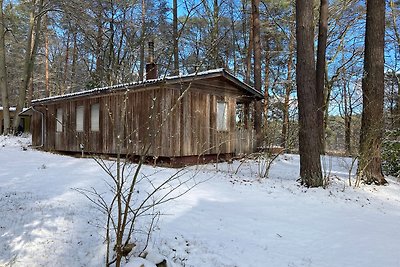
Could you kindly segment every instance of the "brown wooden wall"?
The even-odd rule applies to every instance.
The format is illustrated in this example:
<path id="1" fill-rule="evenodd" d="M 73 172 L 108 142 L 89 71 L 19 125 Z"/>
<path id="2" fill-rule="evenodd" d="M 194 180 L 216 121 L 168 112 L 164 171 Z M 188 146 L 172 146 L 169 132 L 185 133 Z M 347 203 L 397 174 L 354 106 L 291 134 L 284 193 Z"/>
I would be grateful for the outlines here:
<path id="1" fill-rule="evenodd" d="M 42 144 L 42 118 L 40 114 L 36 111 L 33 111 L 32 114 L 31 125 L 32 141 L 32 145 L 35 146 L 41 146 Z"/>
<path id="2" fill-rule="evenodd" d="M 49 103 L 41 105 L 37 104 L 34 108 L 45 113 L 45 149 L 50 150 L 76 152 L 80 152 L 79 144 L 84 144 L 84 152 L 115 154 L 119 152 L 126 154 L 142 155 L 146 146 L 151 145 L 148 155 L 152 156 L 167 157 L 193 156 L 224 153 L 235 153 L 236 136 L 235 121 L 236 100 L 241 94 L 237 88 L 218 79 L 210 79 L 202 82 L 193 82 L 188 90 L 189 83 L 166 85 L 143 89 L 136 89 L 100 95 L 67 100 L 60 100 L 54 103 Z M 216 131 L 216 107 L 218 101 L 225 101 L 228 105 L 228 131 Z M 100 103 L 100 132 L 90 132 L 90 112 L 91 104 Z M 33 145 L 40 145 L 41 139 L 41 119 L 39 113 L 34 112 L 32 125 L 33 131 Z M 84 106 L 84 132 L 76 132 L 76 106 Z M 63 133 L 56 132 L 56 108 L 63 108 Z M 126 114 L 120 114 L 126 104 Z"/>
<path id="3" fill-rule="evenodd" d="M 31 123 L 31 119 L 30 116 L 24 115 L 26 116 L 20 116 L 20 117 L 23 121 L 23 131 L 26 132 L 30 132 Z M 0 135 L 3 131 L 4 121 L 4 117 L 3 110 L 0 110 Z M 10 116 L 10 127 L 12 127 L 12 122 L 14 119 L 16 115 L 16 114 L 15 110 L 12 110 L 9 112 Z"/>

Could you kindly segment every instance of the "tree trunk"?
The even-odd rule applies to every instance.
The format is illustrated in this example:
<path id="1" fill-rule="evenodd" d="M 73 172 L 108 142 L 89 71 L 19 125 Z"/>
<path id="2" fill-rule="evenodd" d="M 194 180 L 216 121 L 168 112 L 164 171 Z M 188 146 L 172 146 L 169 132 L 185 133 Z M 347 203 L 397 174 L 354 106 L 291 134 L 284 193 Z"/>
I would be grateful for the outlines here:
<path id="1" fill-rule="evenodd" d="M 74 32 L 73 37 L 73 53 L 72 57 L 71 76 L 71 84 L 72 92 L 75 91 L 76 81 L 77 81 L 76 76 L 78 54 L 77 41 L 77 34 L 78 33 Z"/>
<path id="2" fill-rule="evenodd" d="M 357 173 L 360 179 L 367 184 L 374 184 L 381 185 L 387 183 L 382 172 L 381 148 L 383 127 L 383 113 L 384 91 L 384 46 L 385 24 L 385 1 L 377 0 L 366 0 L 367 8 L 364 63 L 364 71 L 365 75 L 362 80 L 363 100 L 362 121 L 360 139 L 360 150 L 359 163 Z"/>
<path id="3" fill-rule="evenodd" d="M 4 126 L 3 134 L 8 135 L 10 128 L 10 124 L 9 101 L 8 91 L 7 74 L 6 64 L 5 41 L 5 34 L 6 34 L 4 25 L 3 8 L 3 0 L 0 0 L 0 57 L 0 91 L 2 99 L 3 113 L 3 123 L 4 121 L 3 128 Z M 0 134 L 2 129 L 0 127 Z"/>
<path id="4" fill-rule="evenodd" d="M 270 38 L 268 33 L 267 32 L 265 39 L 265 68 L 264 75 L 265 73 L 264 80 L 264 103 L 263 107 L 264 121 L 264 128 L 266 129 L 268 126 L 268 120 L 269 100 L 269 84 L 270 64 L 271 57 L 270 50 Z"/>
<path id="5" fill-rule="evenodd" d="M 141 24 L 142 22 L 141 29 L 140 48 L 140 56 L 139 76 L 139 80 L 142 81 L 144 80 L 144 76 L 145 60 L 145 41 L 146 21 L 145 22 L 146 11 L 145 0 L 142 0 L 142 5 Z"/>
<path id="6" fill-rule="evenodd" d="M 351 156 L 352 155 L 351 144 L 351 115 L 345 115 L 344 119 L 345 127 L 345 152 L 347 156 Z"/>
<path id="7" fill-rule="evenodd" d="M 393 78 L 395 83 L 397 86 L 397 95 L 395 98 L 395 104 L 393 120 L 393 128 L 396 129 L 400 128 L 400 74 L 393 73 L 394 78 Z M 398 27 L 399 26 L 397 23 L 398 19 L 396 15 L 396 3 L 392 0 L 390 0 L 389 5 L 390 5 L 391 13 L 391 18 L 392 22 L 391 25 L 392 25 L 395 37 L 395 44 L 396 42 L 397 51 L 400 51 L 400 35 Z"/>
<path id="8" fill-rule="evenodd" d="M 116 82 L 118 82 L 117 73 L 115 66 L 115 48 L 116 50 L 115 41 L 115 13 L 114 8 L 115 7 L 111 6 L 110 18 L 108 18 L 109 22 L 108 35 L 109 36 L 108 41 L 108 52 L 106 72 L 107 84 L 112 86 Z"/>
<path id="9" fill-rule="evenodd" d="M 173 50 L 174 62 L 174 66 L 173 75 L 179 75 L 179 60 L 178 33 L 178 23 L 177 4 L 177 0 L 173 0 Z"/>
<path id="10" fill-rule="evenodd" d="M 345 152 L 347 156 L 351 156 L 351 117 L 349 109 L 347 86 L 347 84 L 345 80 L 345 72 L 346 70 L 344 68 L 343 73 L 343 81 L 344 79 L 343 86 L 343 98 L 344 112 L 344 116 L 345 136 Z"/>
<path id="11" fill-rule="evenodd" d="M 45 96 L 48 97 L 50 96 L 50 92 L 49 75 L 49 41 L 47 27 L 47 15 L 45 18 L 45 23 L 46 27 L 44 32 L 45 46 L 45 59 L 44 57 L 45 63 Z"/>
<path id="12" fill-rule="evenodd" d="M 289 43 L 289 52 L 287 64 L 287 79 L 285 89 L 285 94 L 283 110 L 283 122 L 282 127 L 281 146 L 286 149 L 288 148 L 288 142 L 287 144 L 288 139 L 289 125 L 289 113 L 290 95 L 292 92 L 292 66 L 293 62 L 292 57 L 293 56 L 294 44 L 293 36 L 291 33 Z"/>
<path id="13" fill-rule="evenodd" d="M 39 39 L 40 36 L 41 20 L 43 8 L 43 4 L 44 0 L 40 0 L 39 6 L 37 14 L 41 14 L 35 18 L 36 15 L 35 10 L 35 6 L 36 0 L 32 0 L 32 9 L 30 15 L 28 38 L 26 46 L 24 65 L 22 76 L 21 84 L 18 91 L 19 93 L 17 105 L 15 114 L 19 114 L 22 110 L 26 102 L 26 96 L 33 71 L 34 63 L 37 52 Z M 15 134 L 17 132 L 20 121 L 20 117 L 16 116 L 13 121 L 13 130 Z"/>
<path id="14" fill-rule="evenodd" d="M 394 1 L 392 0 L 390 0 L 389 4 L 390 6 L 391 12 L 391 16 L 393 29 L 395 36 L 396 43 L 398 51 L 400 50 L 400 35 L 397 22 L 397 17 L 395 11 L 396 13 L 396 5 Z M 398 3 L 397 4 L 398 6 Z"/>
<path id="15" fill-rule="evenodd" d="M 66 44 L 65 58 L 64 63 L 64 69 L 62 85 L 62 90 L 61 94 L 69 93 L 67 91 L 67 86 L 68 70 L 69 60 L 70 36 L 70 30 L 68 29 Z"/>
<path id="16" fill-rule="evenodd" d="M 328 25 L 328 0 L 320 0 L 319 23 L 318 46 L 317 54 L 316 73 L 316 89 L 317 105 L 318 109 L 317 112 L 317 116 L 318 122 L 317 127 L 319 131 L 319 139 L 321 143 L 321 154 L 325 154 L 324 121 L 324 100 L 325 78 L 326 52 L 327 37 Z"/>
<path id="17" fill-rule="evenodd" d="M 213 23 L 212 34 L 211 53 L 213 65 L 213 68 L 217 68 L 221 67 L 220 61 L 219 58 L 219 5 L 218 0 L 214 0 L 213 3 Z"/>
<path id="18" fill-rule="evenodd" d="M 249 31 L 249 39 L 247 52 L 246 59 L 245 58 L 246 65 L 245 82 L 248 84 L 252 83 L 251 82 L 252 64 L 253 45 L 253 18 L 252 11 L 250 16 Z"/>
<path id="19" fill-rule="evenodd" d="M 319 130 L 315 127 L 318 123 L 317 114 L 318 107 L 316 104 L 316 78 L 314 54 L 314 36 L 313 13 L 313 0 L 296 0 L 296 28 L 297 50 L 297 62 L 296 77 L 299 111 L 299 142 L 300 168 L 301 184 L 310 187 L 318 187 L 324 185 L 321 168 L 320 153 Z"/>
<path id="20" fill-rule="evenodd" d="M 96 47 L 96 58 L 95 81 L 95 86 L 100 86 L 102 82 L 103 78 L 104 70 L 104 57 L 102 53 L 103 49 L 103 18 L 102 11 L 103 13 L 101 2 L 97 1 L 97 20 L 96 22 L 97 26 Z"/>
<path id="21" fill-rule="evenodd" d="M 34 86 L 33 82 L 34 76 L 33 77 L 33 72 L 32 70 L 31 79 L 29 81 L 28 89 L 27 102 L 26 100 L 28 108 L 30 105 L 31 107 L 31 102 L 34 97 Z"/>
<path id="22" fill-rule="evenodd" d="M 323 128 L 323 132 L 325 133 L 327 129 L 328 125 L 329 113 L 329 109 L 331 96 L 333 85 L 333 80 L 329 80 L 327 79 L 326 85 L 326 89 L 324 92 L 324 113 Z M 324 151 L 326 148 L 326 144 L 325 139 L 322 145 L 324 146 Z M 327 71 L 327 67 L 325 70 L 325 76 L 328 77 Z"/>
<path id="23" fill-rule="evenodd" d="M 253 35 L 254 57 L 254 88 L 261 92 L 261 50 L 260 33 L 260 29 L 259 8 L 260 0 L 252 0 L 252 7 L 253 29 Z M 262 144 L 262 109 L 261 102 L 257 101 L 255 104 L 255 113 L 254 120 L 256 136 L 256 144 L 259 148 Z"/>
<path id="24" fill-rule="evenodd" d="M 238 46 L 237 32 L 239 32 L 236 29 L 236 23 L 237 23 L 235 18 L 234 11 L 235 7 L 232 5 L 231 4 L 231 9 L 230 14 L 231 12 L 231 19 L 230 17 L 231 22 L 231 26 L 230 28 L 232 32 L 232 51 L 233 71 L 233 75 L 237 77 L 238 73 L 239 66 L 237 58 Z M 228 57 L 227 60 L 229 60 Z"/>
<path id="25" fill-rule="evenodd" d="M 397 88 L 398 88 L 396 101 L 396 105 L 394 113 L 395 118 L 394 121 L 394 127 L 396 128 L 400 128 L 400 77 L 396 75 Z"/>

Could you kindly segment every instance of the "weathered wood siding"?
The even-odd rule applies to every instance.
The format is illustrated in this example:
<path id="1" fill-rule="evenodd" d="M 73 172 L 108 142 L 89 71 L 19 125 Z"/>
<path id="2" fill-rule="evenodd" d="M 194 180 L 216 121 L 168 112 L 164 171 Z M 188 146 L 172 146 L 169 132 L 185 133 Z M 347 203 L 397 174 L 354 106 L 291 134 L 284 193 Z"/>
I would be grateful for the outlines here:
<path id="1" fill-rule="evenodd" d="M 241 129 L 236 131 L 235 148 L 236 149 L 235 154 L 241 156 L 254 152 L 256 149 L 255 131 L 252 129 Z"/>
<path id="2" fill-rule="evenodd" d="M 23 131 L 26 132 L 30 132 L 31 123 L 31 119 L 30 116 L 26 115 L 20 115 L 21 120 L 19 124 L 23 126 Z M 0 110 L 0 134 L 2 134 L 4 130 L 4 111 L 2 110 Z M 14 119 L 16 115 L 16 114 L 15 110 L 10 110 L 9 114 L 10 116 L 10 127 L 12 127 L 12 122 Z"/>
<path id="3" fill-rule="evenodd" d="M 174 86 L 175 90 L 180 90 L 183 96 L 180 102 L 181 114 L 181 124 L 179 124 L 181 136 L 181 156 L 216 154 L 235 153 L 235 135 L 236 129 L 235 125 L 236 107 L 236 99 L 243 94 L 234 86 L 218 78 L 195 81 L 196 82 L 179 84 Z M 217 102 L 227 102 L 227 113 L 228 127 L 226 131 L 217 131 Z"/>
<path id="4" fill-rule="evenodd" d="M 50 150 L 74 152 L 81 152 L 80 144 L 82 144 L 85 152 L 111 154 L 121 153 L 126 154 L 143 155 L 145 147 L 150 146 L 148 155 L 159 157 L 197 156 L 213 154 L 235 153 L 237 144 L 235 122 L 236 99 L 243 94 L 233 85 L 219 79 L 209 79 L 190 83 L 163 84 L 157 87 L 136 88 L 128 91 L 121 90 L 106 94 L 84 96 L 72 99 L 63 99 L 38 105 L 34 108 L 45 113 L 45 149 Z M 220 100 L 227 103 L 227 116 L 228 126 L 226 131 L 217 131 L 217 104 Z M 100 131 L 94 132 L 90 131 L 91 105 L 100 104 Z M 41 139 L 41 121 L 40 114 L 35 112 L 33 116 L 33 145 L 40 145 Z M 84 106 L 84 127 L 82 132 L 76 132 L 76 109 L 80 106 Z M 58 107 L 63 110 L 63 132 L 56 132 L 56 115 Z"/>
<path id="5" fill-rule="evenodd" d="M 182 148 L 181 155 L 202 155 L 207 154 L 230 153 L 234 153 L 233 140 L 233 135 L 235 131 L 235 99 L 228 97 L 224 97 L 207 94 L 197 91 L 187 92 L 182 99 L 182 108 L 183 120 L 180 126 L 182 129 Z M 227 110 L 228 118 L 228 129 L 225 131 L 217 131 L 216 114 L 216 106 L 218 101 L 223 101 L 227 103 L 228 111 Z"/>
<path id="6" fill-rule="evenodd" d="M 35 146 L 41 146 L 42 144 L 42 116 L 37 112 L 33 112 L 32 115 L 31 127 L 32 133 L 32 145 Z"/>

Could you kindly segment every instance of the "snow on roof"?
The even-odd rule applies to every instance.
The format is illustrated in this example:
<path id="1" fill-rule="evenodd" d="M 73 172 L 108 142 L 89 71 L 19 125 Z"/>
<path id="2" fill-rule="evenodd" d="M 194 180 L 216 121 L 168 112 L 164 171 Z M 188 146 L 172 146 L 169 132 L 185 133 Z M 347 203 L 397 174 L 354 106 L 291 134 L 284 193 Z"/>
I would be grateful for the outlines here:
<path id="1" fill-rule="evenodd" d="M 9 107 L 9 111 L 15 112 L 16 111 L 16 107 Z M 22 111 L 23 112 L 29 109 L 30 108 L 23 108 Z M 0 107 L 0 111 L 3 111 L 4 109 L 1 105 Z"/>
<path id="2" fill-rule="evenodd" d="M 127 89 L 129 88 L 154 84 L 171 81 L 178 81 L 184 79 L 191 79 L 199 78 L 203 76 L 208 76 L 214 74 L 220 74 L 231 80 L 235 82 L 244 88 L 249 92 L 259 97 L 262 97 L 262 94 L 249 85 L 239 79 L 227 71 L 223 68 L 219 68 L 210 70 L 183 75 L 171 76 L 165 76 L 161 78 L 146 80 L 143 81 L 126 83 L 96 88 L 79 92 L 70 93 L 62 95 L 58 95 L 44 98 L 40 99 L 32 100 L 32 103 L 36 103 L 54 100 L 70 98 L 80 96 L 86 95 L 90 95 L 103 92 L 109 90 Z"/>
<path id="3" fill-rule="evenodd" d="M 15 111 L 16 109 L 16 107 L 9 107 L 9 111 Z M 1 111 L 5 110 L 4 109 L 1 105 L 0 110 Z"/>

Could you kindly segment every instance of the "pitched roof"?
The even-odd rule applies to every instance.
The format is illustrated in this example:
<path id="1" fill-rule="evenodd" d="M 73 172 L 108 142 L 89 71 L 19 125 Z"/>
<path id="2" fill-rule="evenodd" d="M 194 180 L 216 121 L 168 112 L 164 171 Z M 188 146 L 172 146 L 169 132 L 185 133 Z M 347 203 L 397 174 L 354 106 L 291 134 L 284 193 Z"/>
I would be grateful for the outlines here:
<path id="1" fill-rule="evenodd" d="M 84 96 L 110 92 L 120 90 L 145 87 L 150 85 L 154 85 L 164 83 L 171 84 L 183 82 L 190 82 L 196 80 L 217 77 L 223 77 L 227 79 L 243 89 L 255 97 L 260 99 L 263 98 L 262 93 L 252 87 L 231 74 L 222 68 L 211 70 L 184 75 L 172 76 L 168 76 L 161 78 L 121 84 L 110 86 L 96 88 L 84 91 L 53 96 L 40 99 L 32 100 L 32 104 L 47 102 L 58 100 L 69 99 Z"/>

